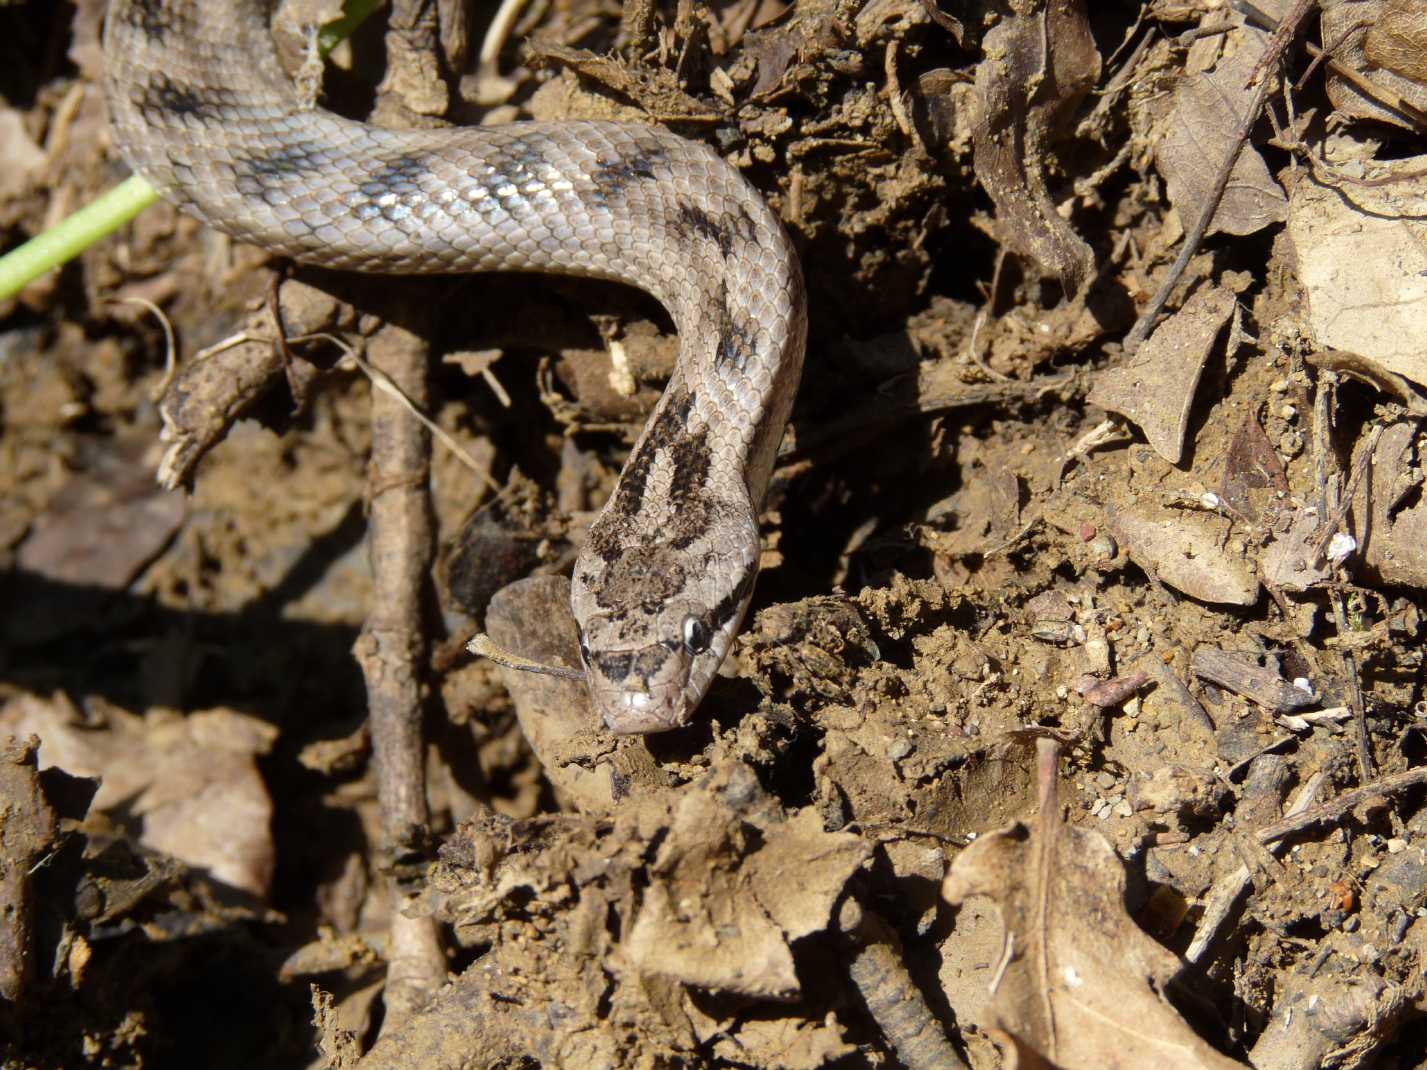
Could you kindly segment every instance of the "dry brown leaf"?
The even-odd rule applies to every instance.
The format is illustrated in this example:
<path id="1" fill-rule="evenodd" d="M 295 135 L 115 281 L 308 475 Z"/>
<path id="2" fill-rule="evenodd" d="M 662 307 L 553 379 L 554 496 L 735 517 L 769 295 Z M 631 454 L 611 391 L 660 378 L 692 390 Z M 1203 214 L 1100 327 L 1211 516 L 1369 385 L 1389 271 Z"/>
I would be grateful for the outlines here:
<path id="1" fill-rule="evenodd" d="M 61 583 L 122 590 L 164 548 L 186 516 L 187 505 L 183 493 L 155 487 L 150 469 L 141 458 L 124 456 L 125 451 L 118 451 L 92 471 L 71 478 L 36 522 L 17 553 L 21 569 Z"/>
<path id="2" fill-rule="evenodd" d="M 616 803 L 667 787 L 668 775 L 656 765 L 640 739 L 630 739 L 618 745 L 591 745 L 591 735 L 603 731 L 591 706 L 583 679 L 567 679 L 504 668 L 500 676 L 512 698 L 523 733 L 540 760 L 546 775 L 571 805 L 588 814 L 613 813 Z M 579 666 L 579 636 L 569 607 L 570 587 L 568 576 L 534 576 L 506 585 L 491 598 L 486 614 L 486 624 L 493 642 L 506 651 L 542 664 L 572 668 Z"/>
<path id="3" fill-rule="evenodd" d="M 18 110 L 0 106 L 0 158 L 5 159 L 5 166 L 0 169 L 0 198 L 7 202 L 26 193 L 33 182 L 40 178 L 46 163 L 46 154 L 30 136 L 25 127 L 23 114 Z"/>
<path id="4" fill-rule="evenodd" d="M 1364 32 L 1362 45 L 1365 56 L 1376 67 L 1392 71 L 1420 83 L 1427 83 L 1427 3 L 1422 0 L 1388 0 Z"/>
<path id="5" fill-rule="evenodd" d="M 959 854 L 943 887 L 944 897 L 958 906 L 973 898 L 989 899 L 1002 920 L 1009 956 L 982 1024 L 994 1035 L 1002 1034 L 1010 1065 L 1035 1068 L 1050 1063 L 1064 1070 L 1127 1070 L 1158 1066 L 1187 1070 L 1245 1070 L 1245 1065 L 1220 1055 L 1193 1032 L 1162 993 L 1182 967 L 1179 959 L 1140 930 L 1124 910 L 1124 867 L 1108 841 L 1094 831 L 1050 825 L 1053 843 L 1040 842 L 1047 834 L 1017 825 L 982 837 Z"/>
<path id="6" fill-rule="evenodd" d="M 734 1028 L 719 1033 L 713 1040 L 713 1053 L 734 1065 L 759 1066 L 775 1066 L 783 1070 L 816 1070 L 834 1060 L 853 1055 L 858 1049 L 841 1038 L 841 1031 L 833 1021 L 807 1021 L 792 1017 L 754 1018 L 729 1024 Z"/>
<path id="7" fill-rule="evenodd" d="M 1318 514 L 1305 508 L 1295 511 L 1287 531 L 1275 534 L 1273 540 L 1259 552 L 1260 572 L 1265 582 L 1275 589 L 1290 591 L 1303 591 L 1328 579 L 1332 573 L 1326 558 L 1315 558 L 1322 522 Z"/>
<path id="8" fill-rule="evenodd" d="M 1217 181 L 1219 168 L 1232 149 L 1255 89 L 1246 83 L 1263 52 L 1268 35 L 1242 27 L 1227 35 L 1224 42 L 1206 42 L 1206 46 L 1234 49 L 1211 69 L 1187 76 L 1177 89 L 1162 139 L 1155 146 L 1155 165 L 1166 180 L 1168 196 L 1186 227 L 1199 218 Z M 1240 153 L 1207 233 L 1250 234 L 1285 219 L 1287 199 L 1259 153 L 1249 144 Z"/>
<path id="9" fill-rule="evenodd" d="M 976 177 L 996 205 L 998 236 L 1010 249 L 1029 258 L 1047 273 L 1058 277 L 1067 296 L 1076 295 L 1090 280 L 1094 266 L 1093 251 L 1058 212 L 1048 188 L 1046 171 L 1052 145 L 1100 74 L 1101 61 L 1080 0 L 1053 0 L 1034 13 L 1004 17 L 983 39 L 984 60 L 977 66 L 976 87 L 982 120 L 974 125 Z"/>
<path id="10" fill-rule="evenodd" d="M 1200 600 L 1215 604 L 1251 605 L 1257 600 L 1259 582 L 1242 555 L 1229 554 L 1223 547 L 1224 525 L 1222 521 L 1200 516 L 1180 515 L 1158 518 L 1134 512 L 1122 512 L 1115 517 L 1112 527 L 1134 562 L 1164 583 Z"/>
<path id="11" fill-rule="evenodd" d="M 1220 485 L 1220 496 L 1229 507 L 1255 523 L 1262 514 L 1257 501 L 1261 496 L 1255 492 L 1267 491 L 1269 500 L 1275 495 L 1288 493 L 1289 487 L 1281 459 L 1259 424 L 1254 411 L 1247 411 L 1243 421 L 1230 444 Z"/>
<path id="12" fill-rule="evenodd" d="M 1420 179 L 1373 186 L 1347 184 L 1334 188 L 1306 178 L 1297 185 L 1290 203 L 1289 231 L 1298 259 L 1298 274 L 1307 296 L 1307 321 L 1319 347 L 1348 351 L 1377 362 L 1421 387 L 1427 387 L 1427 221 L 1421 209 Z M 1427 167 L 1427 157 L 1421 156 L 1373 166 L 1373 180 L 1419 174 Z"/>
<path id="13" fill-rule="evenodd" d="M 753 849 L 744 830 L 745 820 L 712 792 L 687 790 L 678 800 L 671 829 L 652 868 L 654 877 L 619 957 L 637 969 L 709 990 L 733 992 L 764 998 L 793 998 L 801 991 L 788 942 L 827 926 L 835 899 L 871 850 L 861 838 L 850 834 L 823 832 L 815 808 L 764 830 L 762 844 Z"/>
<path id="14" fill-rule="evenodd" d="M 1250 74 L 1263 52 L 1267 34 L 1241 27 L 1227 35 L 1225 47 L 1234 49 L 1211 69 L 1186 77 L 1175 91 L 1173 107 L 1166 121 L 1164 135 L 1155 147 L 1155 164 L 1167 183 L 1168 196 L 1186 227 L 1199 218 L 1216 183 L 1219 169 L 1233 147 L 1255 89 L 1247 85 Z M 1287 197 L 1254 147 L 1244 146 L 1208 231 L 1248 235 L 1286 218 Z"/>
<path id="15" fill-rule="evenodd" d="M 1226 289 L 1215 287 L 1197 291 L 1180 310 L 1159 325 L 1129 363 L 1098 373 L 1088 401 L 1127 417 L 1142 429 L 1151 447 L 1169 462 L 1177 465 L 1182 456 L 1190 412 L 1201 373 L 1219 334 L 1235 308 L 1235 296 Z"/>
<path id="16" fill-rule="evenodd" d="M 1416 118 L 1402 114 L 1401 107 L 1427 112 L 1427 85 L 1422 84 L 1427 56 L 1423 49 L 1427 18 L 1421 0 L 1343 0 L 1322 6 L 1320 38 L 1332 47 L 1332 63 L 1328 65 L 1325 87 L 1339 119 L 1376 121 L 1416 132 Z M 1357 81 L 1366 81 L 1372 89 L 1366 91 Z M 1344 76 L 1343 70 L 1356 77 Z"/>
<path id="17" fill-rule="evenodd" d="M 47 701 L 33 695 L 19 695 L 0 707 L 0 734 L 38 735 L 42 742 L 40 755 L 43 768 L 57 766 L 74 775 L 100 777 L 102 784 L 93 804 L 99 811 L 127 805 L 143 819 L 142 845 L 207 871 L 217 880 L 265 898 L 276 862 L 270 831 L 273 808 L 254 758 L 270 749 L 277 731 L 267 723 L 232 710 L 218 709 L 183 716 L 158 709 L 142 717 L 114 707 L 103 707 L 103 724 L 85 718 L 61 695 Z"/>

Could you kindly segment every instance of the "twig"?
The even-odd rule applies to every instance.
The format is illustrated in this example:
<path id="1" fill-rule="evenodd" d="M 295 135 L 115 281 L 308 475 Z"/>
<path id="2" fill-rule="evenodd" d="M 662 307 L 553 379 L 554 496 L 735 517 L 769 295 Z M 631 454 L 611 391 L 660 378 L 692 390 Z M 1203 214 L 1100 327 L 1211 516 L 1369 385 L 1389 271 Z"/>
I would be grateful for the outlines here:
<path id="1" fill-rule="evenodd" d="M 1417 785 L 1427 783 L 1427 765 L 1377 779 L 1358 788 L 1346 792 L 1320 805 L 1286 817 L 1280 821 L 1260 829 L 1255 835 L 1259 842 L 1267 844 L 1322 821 L 1332 821 L 1364 802 L 1383 799 Z"/>
<path id="2" fill-rule="evenodd" d="M 159 322 L 165 338 L 165 371 L 159 382 L 150 393 L 151 401 L 158 402 L 171 384 L 177 371 L 177 349 L 174 330 L 170 319 L 154 302 L 139 297 L 109 298 L 109 303 L 138 305 L 152 314 Z"/>
<path id="3" fill-rule="evenodd" d="M 552 665 L 526 658 L 501 648 L 486 633 L 476 633 L 465 648 L 473 655 L 485 658 L 500 666 L 514 670 L 528 672 L 570 680 L 583 681 L 586 676 L 581 671 L 561 666 Z"/>
<path id="4" fill-rule="evenodd" d="M 1352 502 L 1352 493 L 1340 487 L 1340 473 L 1336 466 L 1336 456 L 1331 446 L 1331 418 L 1336 396 L 1337 376 L 1326 372 L 1314 399 L 1313 414 L 1313 440 L 1319 514 L 1332 519 L 1330 530 L 1334 529 Z M 1346 647 L 1342 652 L 1343 666 L 1348 685 L 1349 701 L 1354 713 L 1354 748 L 1361 781 L 1366 782 L 1374 778 L 1376 771 L 1366 727 L 1365 711 L 1356 652 Z M 1350 631 L 1342 593 L 1335 588 L 1329 590 L 1329 599 L 1338 633 L 1345 636 Z M 1368 468 L 1383 428 L 1379 425 L 1351 480 L 1352 492 Z M 1322 543 L 1314 547 L 1313 560 L 1318 561 Z"/>
<path id="5" fill-rule="evenodd" d="M 847 965 L 849 977 L 871 1014 L 907 1070 L 969 1070 L 957 1053 L 907 968 L 900 940 L 887 922 L 849 897 L 844 903 L 837 922 L 852 949 Z"/>
<path id="6" fill-rule="evenodd" d="M 368 490 L 372 594 L 367 617 L 354 649 L 366 683 L 383 842 L 380 853 L 393 894 L 383 1033 L 399 1028 L 425 1006 L 448 978 L 436 919 L 404 908 L 412 899 L 402 884 L 402 869 L 425 859 L 428 834 L 422 674 L 427 661 L 424 605 L 433 558 L 434 526 L 430 496 L 430 438 L 413 411 L 430 407 L 428 369 L 435 322 L 430 301 L 405 300 L 395 291 L 396 308 L 381 308 L 385 322 L 368 344 L 370 364 L 392 387 L 373 391 Z M 394 122 L 407 115 L 408 99 L 420 104 L 444 97 L 445 85 L 437 80 L 430 94 L 423 97 L 415 81 L 395 87 L 391 65 L 408 51 L 413 38 L 435 48 L 433 12 L 419 0 L 400 0 L 392 5 L 387 37 L 388 72 L 374 109 Z"/>
<path id="7" fill-rule="evenodd" d="M 1341 498 L 1331 517 L 1325 522 L 1323 531 L 1313 546 L 1309 561 L 1310 565 L 1315 566 L 1322 563 L 1325 551 L 1332 537 L 1338 530 L 1351 506 L 1362 478 L 1371 466 L 1379 440 L 1385 430 L 1385 425 L 1377 425 L 1370 434 L 1370 438 Z"/>
<path id="8" fill-rule="evenodd" d="M 1184 956 L 1189 963 L 1200 961 L 1239 900 L 1250 880 L 1250 873 L 1247 866 L 1242 866 L 1217 882 L 1208 894 L 1203 916 L 1197 931 Z M 1288 811 L 1290 815 L 1305 814 L 1326 778 L 1326 774 L 1320 772 L 1309 780 L 1291 803 Z M 1259 834 L 1258 842 L 1266 844 L 1272 842 Z"/>
<path id="9" fill-rule="evenodd" d="M 372 446 L 369 464 L 369 547 L 373 584 L 371 604 L 354 652 L 366 680 L 379 805 L 384 836 L 381 852 L 398 905 L 405 899 L 392 868 L 424 855 L 428 817 L 425 784 L 421 666 L 425 663 L 423 596 L 429 583 L 433 529 L 428 491 L 430 442 L 422 425 L 392 392 L 378 391 L 372 395 Z M 399 905 L 392 915 L 384 1029 L 402 1024 L 445 980 L 445 963 L 432 918 L 405 916 Z M 372 365 L 399 386 L 402 394 L 423 404 L 427 399 L 428 347 L 423 337 L 388 322 L 373 336 L 369 349 Z"/>
<path id="10" fill-rule="evenodd" d="M 1213 720 L 1187 687 L 1161 658 L 1152 651 L 1133 663 L 1142 668 L 1177 701 L 1189 718 L 1212 735 L 1216 730 Z"/>

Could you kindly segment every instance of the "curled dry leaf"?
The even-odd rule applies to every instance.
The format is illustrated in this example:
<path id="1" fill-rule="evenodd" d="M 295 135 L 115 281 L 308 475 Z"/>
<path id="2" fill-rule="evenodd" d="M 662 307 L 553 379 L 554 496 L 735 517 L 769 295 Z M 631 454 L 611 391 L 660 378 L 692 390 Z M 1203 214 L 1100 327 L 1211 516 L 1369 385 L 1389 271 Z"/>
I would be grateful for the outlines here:
<path id="1" fill-rule="evenodd" d="M 1094 404 L 1126 416 L 1143 430 L 1150 446 L 1170 463 L 1177 465 L 1182 456 L 1191 408 L 1202 371 L 1216 340 L 1235 308 L 1235 296 L 1226 289 L 1216 287 L 1196 292 L 1182 308 L 1159 325 L 1129 363 L 1098 374 L 1088 399 Z"/>
<path id="2" fill-rule="evenodd" d="M 1427 112 L 1427 10 L 1421 0 L 1353 0 L 1322 5 L 1321 39 L 1331 47 L 1333 58 L 1324 83 L 1339 119 L 1373 121 L 1416 132 L 1420 116 L 1413 116 L 1410 111 Z"/>
<path id="3" fill-rule="evenodd" d="M 1416 424 L 1401 422 L 1388 427 L 1378 441 L 1368 487 L 1360 487 L 1354 502 L 1355 527 L 1364 532 L 1363 562 L 1384 581 L 1422 588 L 1427 586 L 1427 503 L 1421 495 L 1422 477 L 1419 467 L 1421 451 L 1415 444 L 1417 433 Z M 1366 447 L 1366 440 L 1358 445 L 1359 452 Z"/>
<path id="4" fill-rule="evenodd" d="M 1224 522 L 1204 516 L 1178 515 L 1158 519 L 1139 513 L 1123 512 L 1114 519 L 1114 529 L 1134 562 L 1166 584 L 1202 601 L 1230 605 L 1251 605 L 1257 600 L 1259 582 L 1242 555 L 1228 553 L 1223 546 Z"/>
<path id="5" fill-rule="evenodd" d="M 1140 930 L 1124 910 L 1124 867 L 1108 842 L 1099 833 L 1045 822 L 1046 831 L 1031 832 L 1019 824 L 983 837 L 959 854 L 943 886 L 943 895 L 955 905 L 979 896 L 990 900 L 1001 919 L 1009 954 L 983 1025 L 1013 1045 L 1022 1066 L 1053 1064 L 1063 1070 L 1112 1070 L 1164 1065 L 1183 1070 L 1243 1070 L 1245 1065 L 1224 1057 L 1197 1036 L 1162 994 L 1182 968 L 1179 959 Z"/>
<path id="6" fill-rule="evenodd" d="M 1337 188 L 1306 178 L 1295 188 L 1289 210 L 1289 231 L 1298 259 L 1298 273 L 1307 297 L 1307 321 L 1319 347 L 1349 351 L 1378 362 L 1389 371 L 1427 389 L 1427 220 L 1421 212 L 1420 180 L 1414 178 L 1427 168 L 1427 156 L 1375 165 L 1373 181 L 1401 176 L 1402 182 L 1369 186 L 1346 182 Z"/>
<path id="7" fill-rule="evenodd" d="M 1027 257 L 1047 273 L 1058 277 L 1067 296 L 1077 294 L 1089 282 L 1094 268 L 1093 252 L 1058 212 L 1046 180 L 1050 148 L 1100 74 L 1101 58 L 1091 35 L 1083 4 L 1077 0 L 1051 0 L 1033 13 L 1008 15 L 984 37 L 984 59 L 977 67 L 976 86 L 982 120 L 974 125 L 974 166 L 977 178 L 997 206 L 998 236 L 1012 250 Z"/>
<path id="8" fill-rule="evenodd" d="M 1172 109 L 1164 125 L 1164 134 L 1155 147 L 1155 164 L 1165 179 L 1170 200 L 1187 227 L 1200 217 L 1216 184 L 1219 169 L 1234 146 L 1247 109 L 1256 91 L 1247 81 L 1265 48 L 1267 34 L 1241 27 L 1226 35 L 1221 43 L 1207 38 L 1203 46 L 1232 49 L 1210 69 L 1186 77 L 1176 90 Z M 1208 233 L 1250 234 L 1285 219 L 1287 198 L 1257 150 L 1246 145 L 1237 159 L 1229 183 L 1214 214 Z"/>

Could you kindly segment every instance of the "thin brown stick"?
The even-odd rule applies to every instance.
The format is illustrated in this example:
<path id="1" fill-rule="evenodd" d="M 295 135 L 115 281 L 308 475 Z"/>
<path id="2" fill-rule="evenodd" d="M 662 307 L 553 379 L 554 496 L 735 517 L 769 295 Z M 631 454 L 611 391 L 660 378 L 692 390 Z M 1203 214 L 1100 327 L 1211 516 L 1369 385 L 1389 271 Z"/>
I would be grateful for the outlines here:
<path id="1" fill-rule="evenodd" d="M 1344 814 L 1365 802 L 1381 800 L 1420 784 L 1427 783 L 1427 765 L 1374 780 L 1360 787 L 1343 793 L 1333 799 L 1262 828 L 1255 835 L 1259 842 L 1267 844 L 1302 830 L 1320 822 L 1335 821 Z"/>
<path id="2" fill-rule="evenodd" d="M 1251 879 L 1249 868 L 1245 865 L 1219 879 L 1206 897 L 1204 912 L 1194 937 L 1183 955 L 1188 962 L 1200 962 L 1242 896 Z M 1325 774 L 1319 773 L 1309 779 L 1289 805 L 1289 820 L 1310 812 L 1308 808 L 1326 778 Z M 1266 845 L 1271 842 L 1260 837 L 1258 841 Z"/>
<path id="3" fill-rule="evenodd" d="M 907 1070 L 967 1070 L 967 1064 L 960 1058 L 907 968 L 902 945 L 895 931 L 887 922 L 850 897 L 843 904 L 838 921 L 848 945 L 847 969 L 850 979 L 859 992 L 867 1008 Z"/>
<path id="4" fill-rule="evenodd" d="M 435 328 L 429 302 L 403 301 L 399 304 L 368 344 L 368 363 L 396 389 L 372 391 L 372 453 L 369 466 L 369 551 L 372 573 L 372 596 L 365 625 L 353 649 L 366 681 L 383 841 L 379 856 L 392 886 L 394 908 L 391 919 L 383 1033 L 398 1028 L 424 1006 L 448 978 L 436 920 L 403 910 L 409 897 L 401 882 L 402 867 L 425 858 L 428 825 L 423 728 L 422 672 L 427 660 L 424 605 L 433 557 L 434 529 L 429 491 L 431 438 L 410 408 L 429 409 L 429 338 Z M 387 38 L 388 78 L 379 92 L 376 110 L 394 123 L 445 104 L 446 89 L 437 72 L 438 29 L 434 7 L 421 0 L 394 0 Z"/>
<path id="5" fill-rule="evenodd" d="M 426 644 L 422 604 L 431 565 L 433 532 L 428 490 L 430 440 L 425 429 L 398 399 L 383 390 L 372 392 L 369 546 L 373 583 L 371 606 L 354 652 L 366 679 L 378 797 L 385 839 L 379 854 L 388 872 L 424 852 L 428 816 L 425 790 L 421 679 Z M 393 1028 L 406 1020 L 445 980 L 445 966 L 434 923 L 430 918 L 406 918 L 398 907 L 392 918 L 385 1019 Z M 428 403 L 426 340 L 402 327 L 387 324 L 370 340 L 369 361 L 419 405 Z M 403 897 L 400 887 L 393 887 L 398 904 Z"/>

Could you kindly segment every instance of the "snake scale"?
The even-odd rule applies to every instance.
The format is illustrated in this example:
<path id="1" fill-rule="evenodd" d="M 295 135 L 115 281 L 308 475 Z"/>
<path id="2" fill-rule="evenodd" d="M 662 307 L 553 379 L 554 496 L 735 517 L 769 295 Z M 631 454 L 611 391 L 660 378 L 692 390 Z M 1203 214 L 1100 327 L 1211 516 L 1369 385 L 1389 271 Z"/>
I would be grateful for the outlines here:
<path id="1" fill-rule="evenodd" d="M 681 336 L 677 367 L 577 557 L 572 578 L 572 604 L 591 701 L 607 728 L 615 733 L 651 733 L 687 723 L 727 653 L 751 598 L 761 549 L 757 519 L 801 372 L 806 332 L 805 298 L 798 261 L 781 222 L 747 181 L 711 149 L 651 126 L 594 121 L 512 123 L 488 128 L 392 130 L 352 121 L 305 104 L 279 65 L 269 29 L 269 0 L 112 0 L 105 30 L 106 88 L 117 147 L 131 166 L 180 209 L 241 240 L 305 263 L 375 273 L 410 274 L 518 271 L 593 276 L 631 284 L 650 293 L 668 309 Z"/>

